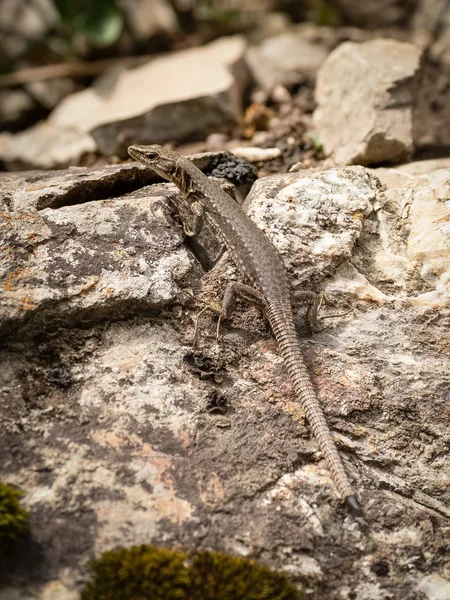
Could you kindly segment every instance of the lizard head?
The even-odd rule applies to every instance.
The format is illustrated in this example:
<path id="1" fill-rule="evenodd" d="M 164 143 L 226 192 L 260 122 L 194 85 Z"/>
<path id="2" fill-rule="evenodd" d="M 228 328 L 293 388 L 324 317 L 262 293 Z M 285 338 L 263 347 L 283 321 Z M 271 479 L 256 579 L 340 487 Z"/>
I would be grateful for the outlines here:
<path id="1" fill-rule="evenodd" d="M 155 144 L 153 145 L 133 145 L 128 148 L 129 155 L 134 159 L 140 162 L 154 171 L 159 175 L 165 179 L 172 180 L 172 174 L 174 173 L 178 156 L 176 153 L 161 146 Z"/>

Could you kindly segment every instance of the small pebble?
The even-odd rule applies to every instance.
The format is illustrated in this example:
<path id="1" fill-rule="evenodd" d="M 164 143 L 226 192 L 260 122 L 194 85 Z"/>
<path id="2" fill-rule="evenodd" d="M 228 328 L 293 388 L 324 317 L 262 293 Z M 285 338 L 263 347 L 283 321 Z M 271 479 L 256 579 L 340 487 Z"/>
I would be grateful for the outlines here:
<path id="1" fill-rule="evenodd" d="M 281 150 L 278 148 L 264 148 L 266 149 L 255 147 L 237 147 L 230 150 L 236 156 L 247 160 L 251 162 L 263 162 L 267 161 L 272 160 L 281 156 Z"/>
<path id="2" fill-rule="evenodd" d="M 209 149 L 218 149 L 223 148 L 227 141 L 228 141 L 228 137 L 226 134 L 222 133 L 214 133 L 210 135 L 209 135 L 206 140 L 206 144 Z"/>
<path id="3" fill-rule="evenodd" d="M 290 173 L 298 172 L 301 170 L 306 168 L 303 162 L 297 162 L 290 167 L 289 170 Z"/>

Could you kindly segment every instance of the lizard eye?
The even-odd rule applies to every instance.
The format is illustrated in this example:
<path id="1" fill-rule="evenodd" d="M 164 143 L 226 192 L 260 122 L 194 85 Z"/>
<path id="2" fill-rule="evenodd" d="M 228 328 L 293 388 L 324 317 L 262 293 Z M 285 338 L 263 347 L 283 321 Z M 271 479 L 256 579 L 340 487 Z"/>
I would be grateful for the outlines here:
<path id="1" fill-rule="evenodd" d="M 149 152 L 146 154 L 146 158 L 150 160 L 152 160 L 156 158 L 157 158 L 157 154 L 154 152 Z"/>

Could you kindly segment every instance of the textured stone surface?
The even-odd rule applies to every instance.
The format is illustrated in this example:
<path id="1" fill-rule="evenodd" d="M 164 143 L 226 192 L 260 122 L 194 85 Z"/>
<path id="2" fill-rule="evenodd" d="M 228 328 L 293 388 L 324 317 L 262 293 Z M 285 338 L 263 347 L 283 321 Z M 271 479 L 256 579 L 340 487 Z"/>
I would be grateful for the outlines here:
<path id="1" fill-rule="evenodd" d="M 271 91 L 277 84 L 287 85 L 297 83 L 307 77 L 314 77 L 328 54 L 323 45 L 309 41 L 303 37 L 299 31 L 295 31 L 282 33 L 264 40 L 260 45 L 249 48 L 246 58 L 253 76 L 260 87 Z"/>
<path id="2" fill-rule="evenodd" d="M 97 145 L 92 136 L 73 127 L 61 126 L 47 120 L 19 133 L 10 136 L 7 141 L 0 146 L 0 159 L 9 170 L 27 169 L 34 168 L 48 169 L 65 167 L 74 164 L 78 164 L 86 155 L 97 150 Z"/>
<path id="3" fill-rule="evenodd" d="M 381 196 L 381 207 L 378 213 L 379 217 L 380 237 L 383 243 L 375 254 L 372 267 L 378 279 L 391 285 L 396 297 L 406 297 L 415 304 L 423 306 L 450 307 L 450 158 L 407 164 L 393 171 L 386 169 L 380 169 L 375 172 L 387 189 Z"/>
<path id="4" fill-rule="evenodd" d="M 9 328 L 38 320 L 41 326 L 45 323 L 53 326 L 62 321 L 77 322 L 109 317 L 139 310 L 154 310 L 173 301 L 180 293 L 180 285 L 187 285 L 195 263 L 182 245 L 182 236 L 171 224 L 166 208 L 167 194 L 156 187 L 150 191 L 136 192 L 119 200 L 104 200 L 54 209 L 48 207 L 37 213 L 32 211 L 8 213 L 2 213 L 3 247 L 2 276 L 3 290 L 0 308 L 0 327 Z"/>
<path id="5" fill-rule="evenodd" d="M 413 151 L 413 111 L 416 81 L 419 71 L 421 50 L 414 45 L 385 39 L 379 39 L 360 44 L 348 42 L 341 45 L 329 56 L 319 71 L 316 88 L 316 98 L 318 106 L 314 114 L 314 124 L 327 153 L 331 153 L 339 164 L 375 164 L 387 162 L 400 162 L 410 156 Z"/>
<path id="6" fill-rule="evenodd" d="M 450 6 L 447 0 L 421 0 L 418 5 L 414 18 L 414 26 L 413 35 L 416 42 L 427 48 L 423 72 L 417 92 L 418 96 L 414 124 L 414 135 L 416 147 L 450 147 Z"/>
<path id="7" fill-rule="evenodd" d="M 129 143 L 149 143 L 181 139 L 193 133 L 198 134 L 236 120 L 241 112 L 241 94 L 246 83 L 246 72 L 244 63 L 245 43 L 243 38 L 237 36 L 217 40 L 207 45 L 156 58 L 144 65 L 122 73 L 67 98 L 53 112 L 49 118 L 53 124 L 73 128 L 83 133 L 90 133 L 95 139 L 100 150 L 107 155 L 123 153 Z"/>
<path id="8" fill-rule="evenodd" d="M 63 600 L 72 600 L 84 579 L 89 558 L 116 545 L 146 542 L 189 548 L 210 548 L 257 558 L 273 567 L 284 568 L 305 583 L 313 596 L 334 600 L 398 599 L 423 600 L 447 588 L 449 580 L 448 545 L 450 509 L 449 430 L 450 312 L 441 306 L 419 306 L 411 300 L 439 286 L 439 276 L 422 277 L 421 263 L 438 264 L 431 254 L 409 255 L 410 238 L 418 227 L 416 202 L 433 197 L 427 232 L 435 228 L 437 241 L 447 219 L 435 210 L 448 202 L 443 197 L 448 162 L 436 161 L 374 171 L 356 167 L 308 171 L 271 177 L 257 183 L 248 201 L 250 213 L 283 253 L 293 281 L 304 288 L 328 291 L 322 315 L 342 315 L 324 322 L 330 327 L 303 342 L 307 365 L 372 528 L 364 536 L 337 499 L 332 481 L 307 427 L 265 322 L 256 309 L 240 305 L 230 321 L 222 324 L 220 343 L 216 343 L 214 317 L 201 318 L 197 349 L 192 347 L 193 331 L 202 296 L 186 303 L 173 296 L 157 315 L 129 314 L 127 297 L 114 321 L 100 321 L 20 332 L 0 348 L 1 478 L 25 490 L 24 503 L 31 510 L 32 541 L 18 552 L 4 580 L 11 598 L 47 600 L 58 593 Z M 146 214 L 138 229 L 116 230 L 123 238 L 158 234 L 158 223 L 175 245 L 180 243 L 179 232 L 165 212 L 161 222 L 145 208 L 158 202 L 149 187 L 125 196 L 91 202 L 104 217 L 95 226 L 102 241 L 105 228 L 116 227 L 111 208 L 134 199 L 136 212 Z M 226 260 L 203 278 L 203 293 L 209 301 L 222 292 L 233 272 Z M 58 198 L 59 207 L 32 208 L 44 221 L 50 212 L 70 218 L 79 233 L 87 203 L 65 207 Z M 415 262 L 411 277 L 395 275 L 408 261 Z M 143 243 L 134 258 L 147 257 L 152 249 Z M 118 275 L 127 263 L 120 257 L 113 266 Z M 90 252 L 89 238 L 73 231 L 86 248 Z M 22 221 L 25 238 L 30 222 Z M 176 251 L 191 253 L 180 245 Z"/>
<path id="9" fill-rule="evenodd" d="M 370 29 L 375 29 L 379 27 L 386 27 L 404 24 L 409 21 L 419 0 L 365 0 L 363 3 L 358 0 L 331 0 L 331 4 L 335 6 L 344 17 L 346 22 L 352 25 Z"/>
<path id="10" fill-rule="evenodd" d="M 324 170 L 308 170 L 285 175 L 271 176 L 258 180 L 254 185 L 246 201 L 247 211 L 252 218 L 265 232 L 283 255 L 292 275 L 292 283 L 296 289 L 313 277 L 322 279 L 346 257 L 350 257 L 354 246 L 362 230 L 364 219 L 372 212 L 379 186 L 378 180 L 361 167 L 349 167 Z M 314 256 L 314 264 L 310 261 Z"/>

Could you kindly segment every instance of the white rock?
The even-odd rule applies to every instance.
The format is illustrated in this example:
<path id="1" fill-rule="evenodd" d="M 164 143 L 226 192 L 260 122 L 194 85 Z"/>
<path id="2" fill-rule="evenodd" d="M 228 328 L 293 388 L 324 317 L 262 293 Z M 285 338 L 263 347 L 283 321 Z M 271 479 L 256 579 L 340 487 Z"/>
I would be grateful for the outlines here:
<path id="1" fill-rule="evenodd" d="M 331 153 L 338 164 L 374 164 L 384 162 L 401 162 L 413 152 L 413 128 L 412 113 L 415 81 L 419 71 L 421 51 L 414 45 L 386 39 L 379 39 L 359 44 L 348 42 L 343 44 L 330 54 L 318 74 L 316 90 L 317 108 L 314 114 L 314 123 L 319 136 L 324 145 L 325 152 Z"/>
<path id="2" fill-rule="evenodd" d="M 394 169 L 379 169 L 374 171 L 386 188 L 381 197 L 386 210 L 379 211 L 380 235 L 381 245 L 374 258 L 374 267 L 381 277 L 393 280 L 408 293 L 409 299 L 419 306 L 430 306 L 443 307 L 450 306 L 450 201 L 450 158 L 437 160 L 416 162 Z M 410 286 L 414 279 L 418 282 Z M 425 287 L 425 291 L 420 291 L 420 287 Z"/>
<path id="3" fill-rule="evenodd" d="M 281 156 L 281 150 L 278 148 L 269 148 L 247 147 L 236 147 L 229 150 L 238 157 L 242 158 L 254 163 L 267 161 L 272 160 Z"/>
<path id="4" fill-rule="evenodd" d="M 120 73 L 115 81 L 110 81 L 108 86 L 94 86 L 68 97 L 49 116 L 51 123 L 74 128 L 84 133 L 91 133 L 105 155 L 117 154 L 132 142 L 143 143 L 160 142 L 179 139 L 195 132 L 204 131 L 236 120 L 241 112 L 241 93 L 246 81 L 246 73 L 244 63 L 245 42 L 242 37 L 236 36 L 217 40 L 207 45 L 178 52 L 153 59 L 145 65 Z"/>
<path id="5" fill-rule="evenodd" d="M 249 48 L 247 55 L 247 62 L 256 81 L 263 89 L 270 90 L 279 84 L 288 85 L 299 81 L 306 76 L 314 77 L 327 55 L 327 51 L 322 45 L 311 42 L 303 38 L 299 32 L 294 31 L 288 32 L 269 38 L 258 46 Z"/>
<path id="6" fill-rule="evenodd" d="M 429 600 L 450 600 L 450 581 L 436 574 L 432 574 L 424 577 L 418 581 L 418 589 L 425 594 Z"/>
<path id="7" fill-rule="evenodd" d="M 43 121 L 24 131 L 11 136 L 4 142 L 0 144 L 0 158 L 9 169 L 18 169 L 37 168 L 48 169 L 65 167 L 71 164 L 78 164 L 84 155 L 97 151 L 97 145 L 92 136 L 73 127 L 54 124 L 50 121 Z"/>
<path id="8" fill-rule="evenodd" d="M 256 181 L 245 203 L 249 215 L 268 236 L 283 255 L 293 275 L 294 287 L 311 278 L 313 273 L 320 277 L 324 272 L 338 265 L 344 257 L 351 256 L 353 246 L 361 233 L 364 217 L 372 212 L 372 202 L 376 199 L 377 181 L 362 167 L 349 167 L 324 170 L 310 170 L 284 175 L 269 176 Z"/>

